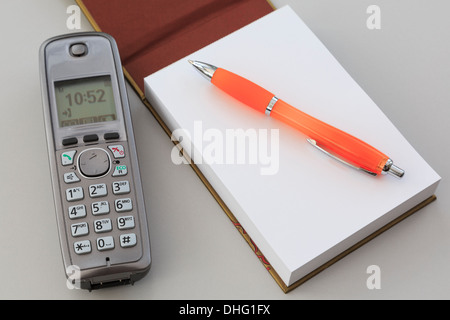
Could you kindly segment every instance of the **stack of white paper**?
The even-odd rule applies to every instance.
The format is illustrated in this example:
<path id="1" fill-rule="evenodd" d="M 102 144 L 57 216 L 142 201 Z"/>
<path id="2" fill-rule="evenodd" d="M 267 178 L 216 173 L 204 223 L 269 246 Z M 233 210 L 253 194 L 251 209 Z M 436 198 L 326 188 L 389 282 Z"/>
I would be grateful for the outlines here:
<path id="1" fill-rule="evenodd" d="M 175 63 L 145 78 L 146 97 L 178 139 L 182 136 L 182 146 L 194 159 L 199 168 L 245 229 L 288 287 L 359 241 L 433 195 L 440 178 L 413 148 L 383 113 L 350 76 L 290 7 L 284 7 Z M 401 179 L 390 176 L 373 177 L 350 168 L 328 157 L 310 145 L 301 133 L 234 100 L 208 82 L 188 63 L 187 59 L 203 61 L 239 74 L 273 92 L 280 98 L 303 111 L 360 138 L 384 152 L 407 174 Z M 176 156 L 172 156 L 172 161 L 177 162 Z"/>

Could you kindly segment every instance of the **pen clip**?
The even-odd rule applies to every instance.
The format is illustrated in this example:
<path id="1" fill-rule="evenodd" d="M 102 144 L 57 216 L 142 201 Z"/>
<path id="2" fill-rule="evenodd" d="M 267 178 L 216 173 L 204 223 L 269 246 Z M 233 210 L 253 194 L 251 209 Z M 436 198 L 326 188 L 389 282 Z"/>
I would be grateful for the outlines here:
<path id="1" fill-rule="evenodd" d="M 362 171 L 373 176 L 377 176 L 377 173 L 375 173 L 360 167 L 358 167 L 346 161 L 327 151 L 318 145 L 316 141 L 312 139 L 308 138 L 307 137 L 307 141 L 313 146 L 316 147 L 316 148 L 332 158 L 354 169 Z"/>

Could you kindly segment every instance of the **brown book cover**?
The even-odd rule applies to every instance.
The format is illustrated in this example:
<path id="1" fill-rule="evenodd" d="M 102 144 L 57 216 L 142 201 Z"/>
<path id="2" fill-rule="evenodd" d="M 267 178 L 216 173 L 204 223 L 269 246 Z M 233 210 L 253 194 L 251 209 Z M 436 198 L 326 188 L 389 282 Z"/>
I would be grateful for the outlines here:
<path id="1" fill-rule="evenodd" d="M 105 32 L 112 35 L 116 40 L 121 56 L 123 66 L 133 78 L 142 93 L 144 86 L 143 79 L 150 74 L 219 39 L 246 25 L 272 11 L 272 6 L 265 0 L 192 0 L 188 1 L 170 0 L 135 0 L 131 1 L 115 0 L 79 0 L 78 3 L 96 30 Z"/>
<path id="2" fill-rule="evenodd" d="M 96 31 L 102 31 L 112 35 L 116 40 L 120 52 L 125 75 L 144 103 L 170 137 L 172 133 L 144 96 L 144 78 L 149 75 L 258 19 L 269 13 L 274 9 L 269 0 L 192 0 L 187 2 L 175 0 L 135 0 L 131 1 L 115 0 L 75 0 L 78 4 Z M 356 249 L 434 200 L 434 195 L 372 234 L 351 247 L 298 281 L 289 286 L 284 283 L 220 197 L 195 164 L 190 161 L 192 167 L 262 263 L 285 293 L 289 292 Z"/>

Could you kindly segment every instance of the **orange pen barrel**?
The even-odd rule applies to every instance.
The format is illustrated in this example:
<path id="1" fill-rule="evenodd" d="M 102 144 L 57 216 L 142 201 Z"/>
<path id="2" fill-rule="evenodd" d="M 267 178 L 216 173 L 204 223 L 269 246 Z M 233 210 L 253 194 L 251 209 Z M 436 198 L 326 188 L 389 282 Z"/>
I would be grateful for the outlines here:
<path id="1" fill-rule="evenodd" d="M 317 145 L 329 152 L 358 167 L 379 174 L 381 173 L 389 157 L 384 154 L 375 148 L 355 137 L 343 131 L 325 123 L 293 107 L 282 100 L 278 100 L 273 107 L 270 116 L 291 126 L 303 133 L 308 137 L 316 141 Z M 259 111 L 264 113 L 274 95 L 270 92 L 254 83 L 242 77 L 219 67 L 214 73 L 211 82 L 216 86 L 243 103 Z"/>
<path id="2" fill-rule="evenodd" d="M 231 96 L 245 104 L 259 111 L 264 113 L 267 106 L 274 95 L 265 89 L 242 77 L 224 69 L 218 68 L 214 73 L 211 82 L 216 86 L 224 91 Z"/>
<path id="3" fill-rule="evenodd" d="M 380 174 L 389 158 L 383 153 L 361 140 L 345 132 L 319 120 L 297 109 L 281 100 L 277 100 L 270 114 L 271 117 L 281 121 L 295 128 L 310 138 L 316 141 L 318 145 L 327 151 L 338 156 L 344 160 L 354 165 L 375 173 Z"/>

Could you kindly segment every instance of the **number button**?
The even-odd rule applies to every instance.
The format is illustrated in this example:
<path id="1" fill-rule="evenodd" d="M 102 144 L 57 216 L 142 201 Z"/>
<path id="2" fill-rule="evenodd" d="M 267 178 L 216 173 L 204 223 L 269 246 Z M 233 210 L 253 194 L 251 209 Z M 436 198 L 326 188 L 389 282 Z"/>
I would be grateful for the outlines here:
<path id="1" fill-rule="evenodd" d="M 90 253 L 92 249 L 91 248 L 91 244 L 89 240 L 82 240 L 84 241 L 79 241 L 74 243 L 74 249 L 76 254 L 83 254 Z"/>
<path id="2" fill-rule="evenodd" d="M 72 224 L 71 227 L 71 232 L 73 237 L 77 237 L 85 235 L 87 235 L 89 232 L 88 224 L 85 222 L 80 222 L 82 223 Z"/>
<path id="3" fill-rule="evenodd" d="M 137 236 L 133 233 L 129 233 L 131 234 L 126 234 L 120 235 L 120 243 L 121 247 L 130 247 L 135 246 L 137 242 L 136 237 Z"/>
<path id="4" fill-rule="evenodd" d="M 130 186 L 128 181 L 119 181 L 117 182 L 113 182 L 113 193 L 117 195 L 118 194 L 125 194 L 130 192 Z"/>
<path id="5" fill-rule="evenodd" d="M 118 229 L 120 230 L 131 229 L 135 227 L 134 217 L 132 216 L 125 216 L 117 218 Z"/>
<path id="6" fill-rule="evenodd" d="M 123 199 L 119 199 L 115 200 L 115 208 L 116 212 L 120 213 L 121 212 L 131 211 L 132 209 L 132 202 L 130 198 L 125 198 Z"/>
<path id="7" fill-rule="evenodd" d="M 97 184 L 93 185 L 90 185 L 89 188 L 89 194 L 91 198 L 93 198 L 105 196 L 107 195 L 107 189 L 106 184 Z"/>
<path id="8" fill-rule="evenodd" d="M 112 236 L 108 236 L 106 237 L 102 237 L 97 239 L 97 249 L 100 251 L 114 249 L 114 240 Z"/>
<path id="9" fill-rule="evenodd" d="M 112 224 L 110 219 L 103 219 L 99 220 L 95 220 L 94 223 L 94 229 L 96 233 L 98 233 L 107 232 L 112 230 Z"/>
<path id="10" fill-rule="evenodd" d="M 93 216 L 94 215 L 99 215 L 106 214 L 110 212 L 109 205 L 110 204 L 106 201 L 99 201 L 101 202 L 96 202 L 92 203 L 91 208 Z"/>
<path id="11" fill-rule="evenodd" d="M 72 219 L 76 219 L 87 216 L 86 215 L 86 210 L 85 205 L 75 205 L 77 206 L 72 206 L 68 208 L 69 214 L 69 218 Z"/>
<path id="12" fill-rule="evenodd" d="M 84 198 L 84 195 L 82 187 L 77 187 L 73 188 L 70 188 L 66 190 L 66 197 L 67 201 L 73 201 L 80 200 Z"/>

